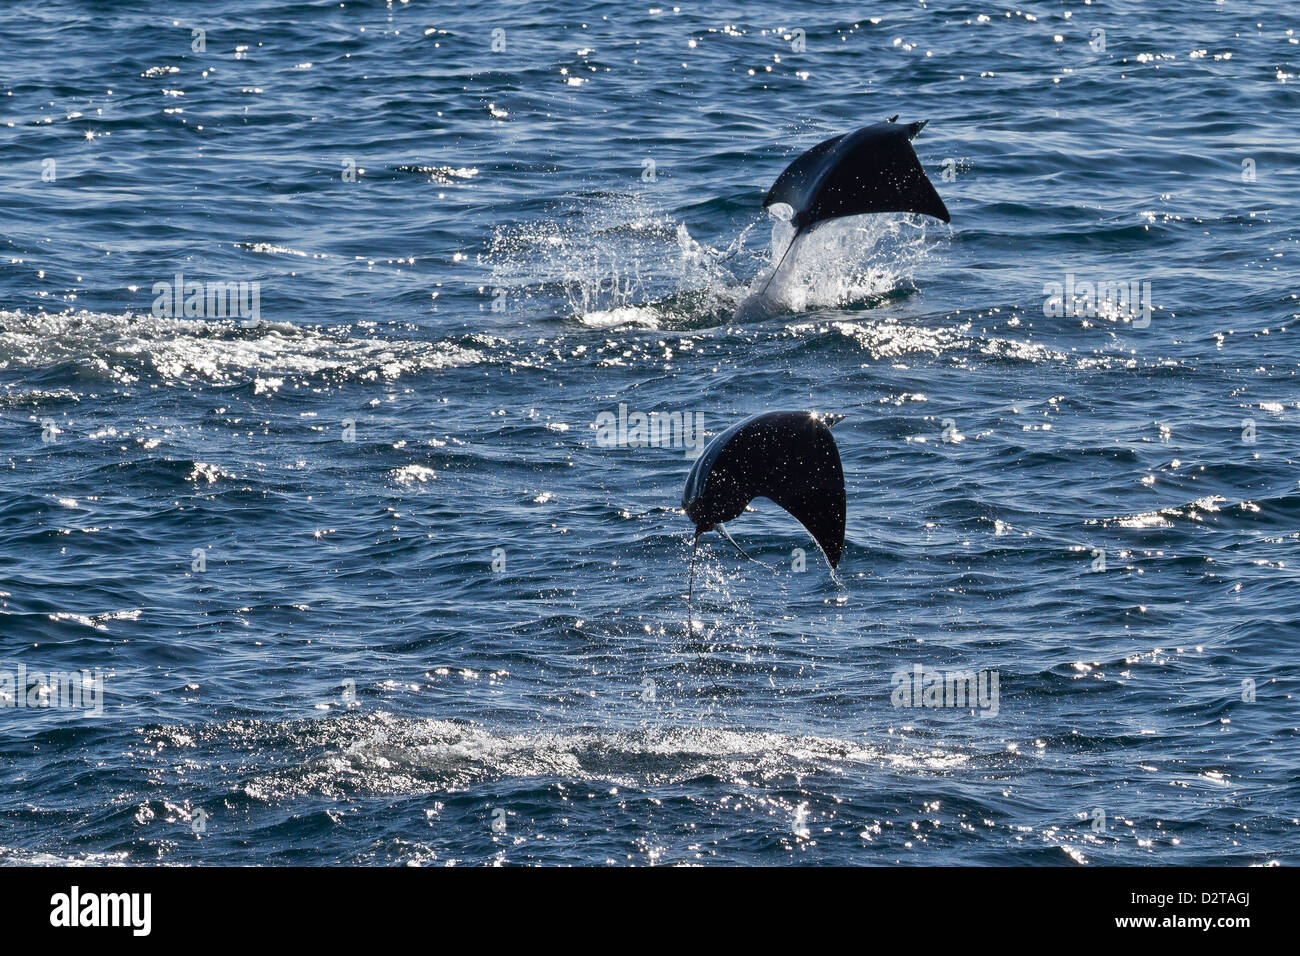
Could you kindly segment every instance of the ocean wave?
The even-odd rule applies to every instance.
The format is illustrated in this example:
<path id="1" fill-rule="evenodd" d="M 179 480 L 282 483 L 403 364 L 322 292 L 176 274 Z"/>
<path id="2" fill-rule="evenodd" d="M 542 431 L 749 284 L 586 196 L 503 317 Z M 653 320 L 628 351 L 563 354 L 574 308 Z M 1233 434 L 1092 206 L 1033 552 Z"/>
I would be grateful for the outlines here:
<path id="1" fill-rule="evenodd" d="M 465 366 L 485 361 L 487 338 L 479 345 L 350 334 L 350 330 L 304 327 L 285 322 L 185 319 L 127 313 L 111 314 L 90 312 L 34 313 L 0 311 L 0 369 L 47 370 L 64 367 L 76 378 L 90 377 L 126 384 L 148 381 L 172 386 L 201 382 L 223 385 L 250 383 L 260 392 L 273 392 L 287 384 L 322 379 L 329 381 L 386 381 L 417 372 Z"/>

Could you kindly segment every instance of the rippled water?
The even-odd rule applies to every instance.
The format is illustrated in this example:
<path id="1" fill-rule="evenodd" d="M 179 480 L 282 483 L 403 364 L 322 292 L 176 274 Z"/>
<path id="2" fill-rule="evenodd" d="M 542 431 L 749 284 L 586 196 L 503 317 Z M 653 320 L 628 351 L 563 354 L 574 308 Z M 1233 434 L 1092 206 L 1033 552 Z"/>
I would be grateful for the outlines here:
<path id="1" fill-rule="evenodd" d="M 0 859 L 8 862 L 263 863 L 1294 863 L 1300 840 L 1295 645 L 1300 508 L 1295 274 L 1298 18 L 1287 3 L 1033 3 L 1004 7 L 877 4 L 686 6 L 43 2 L 0 6 L 0 161 L 5 219 L 0 260 L 0 671 L 1 704 L 1 722 Z M 677 508 L 690 457 L 682 448 L 600 447 L 593 425 L 617 408 L 699 414 L 708 435 L 765 408 L 835 410 L 850 499 L 845 557 L 832 575 L 800 526 L 766 501 L 729 529 L 762 564 L 742 562 L 716 535 L 702 539 L 694 633 L 684 626 L 689 524 Z M 931 122 L 914 145 L 952 214 L 951 227 L 902 215 L 841 222 L 818 233 L 782 316 L 736 324 L 730 314 L 784 235 L 759 210 L 764 192 L 789 159 L 821 138 L 895 114 Z M 896 707 L 894 675 L 917 666 L 997 676 L 995 707 Z M 1068 279 L 1150 285 L 1150 324 L 1123 313 L 1046 315 L 1047 287 Z M 156 314 L 177 274 L 183 281 L 259 284 L 238 317 Z M 56 706 L 49 671 L 94 671 L 103 714 Z"/>

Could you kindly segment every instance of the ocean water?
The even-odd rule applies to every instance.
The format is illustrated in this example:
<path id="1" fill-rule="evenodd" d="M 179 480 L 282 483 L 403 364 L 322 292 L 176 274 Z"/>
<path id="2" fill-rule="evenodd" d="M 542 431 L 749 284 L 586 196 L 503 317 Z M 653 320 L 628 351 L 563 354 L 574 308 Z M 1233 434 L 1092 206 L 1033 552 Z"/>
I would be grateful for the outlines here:
<path id="1" fill-rule="evenodd" d="M 1300 848 L 1298 315 L 1295 261 L 1300 18 L 1287 2 L 743 3 L 650 7 L 608 3 L 42 2 L 0 6 L 0 705 L 0 862 L 161 864 L 1266 864 L 1295 862 Z M 681 411 L 708 436 L 763 409 L 836 411 L 849 497 L 846 554 L 833 574 L 801 526 L 767 501 L 729 526 L 751 563 L 713 534 L 701 539 L 692 631 L 685 624 L 690 525 L 678 507 L 691 449 L 601 445 L 597 417 Z M 896 215 L 842 221 L 817 232 L 779 315 L 737 324 L 731 313 L 784 238 L 760 200 L 785 163 L 822 138 L 894 115 L 930 123 L 914 143 L 953 223 Z M 974 674 L 986 694 L 972 706 L 918 707 L 906 691 L 916 669 Z M 174 315 L 175 277 L 215 297 Z M 1126 308 L 1083 292 L 1089 282 L 1135 290 Z M 222 283 L 243 283 L 234 316 L 215 312 Z M 52 673 L 89 673 L 80 702 Z"/>

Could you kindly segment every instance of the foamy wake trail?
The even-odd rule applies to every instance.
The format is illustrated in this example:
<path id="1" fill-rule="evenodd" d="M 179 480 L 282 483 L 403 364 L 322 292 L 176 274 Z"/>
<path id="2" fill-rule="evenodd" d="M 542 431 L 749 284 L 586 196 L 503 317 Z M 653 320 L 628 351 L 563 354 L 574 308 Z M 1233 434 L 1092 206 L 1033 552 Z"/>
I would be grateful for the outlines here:
<path id="1" fill-rule="evenodd" d="M 737 306 L 766 282 L 774 264 L 788 246 L 792 229 L 786 222 L 773 222 L 771 247 L 765 256 L 747 252 L 746 243 L 760 223 L 750 224 L 723 250 L 693 238 L 685 224 L 653 209 L 645 195 L 610 195 L 590 199 L 557 218 L 498 229 L 483 259 L 495 288 L 504 290 L 512 303 L 561 296 L 570 314 L 592 328 L 676 326 L 728 320 Z M 885 215 L 827 222 L 800 238 L 798 249 L 768 288 L 767 297 L 780 311 L 797 312 L 872 300 L 909 281 L 929 248 L 920 217 Z M 735 271 L 750 272 L 756 258 L 765 261 L 752 281 L 739 278 Z"/>
<path id="2" fill-rule="evenodd" d="M 284 723 L 240 722 L 208 726 L 197 732 L 179 727 L 150 732 L 150 742 L 167 742 L 173 747 L 225 747 L 233 740 L 262 747 L 273 741 L 297 751 L 303 759 L 274 767 L 252 768 L 241 786 L 254 799 L 275 800 L 312 793 L 339 795 L 361 792 L 413 793 L 458 790 L 495 780 L 547 777 L 630 787 L 679 783 L 707 776 L 764 780 L 783 773 L 852 772 L 864 765 L 943 771 L 968 760 L 965 754 L 918 745 L 882 746 L 867 740 L 690 726 L 666 726 L 619 730 L 597 729 L 502 731 L 447 720 L 401 717 L 381 712 Z"/>
<path id="3" fill-rule="evenodd" d="M 504 289 L 512 302 L 561 298 L 569 314 L 595 329 L 636 326 L 655 328 L 696 321 L 703 315 L 733 308 L 743 289 L 731 268 L 752 229 L 745 230 L 723 251 L 696 240 L 683 223 L 653 209 L 645 196 L 609 194 L 587 199 L 565 216 L 498 229 L 482 260 L 488 266 L 494 287 Z"/>

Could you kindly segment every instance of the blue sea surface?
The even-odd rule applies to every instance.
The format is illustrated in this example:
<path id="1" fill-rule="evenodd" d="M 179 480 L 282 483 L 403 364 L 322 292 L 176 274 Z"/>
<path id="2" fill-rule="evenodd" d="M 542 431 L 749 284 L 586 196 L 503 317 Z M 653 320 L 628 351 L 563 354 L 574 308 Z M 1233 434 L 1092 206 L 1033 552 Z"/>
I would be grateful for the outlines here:
<path id="1" fill-rule="evenodd" d="M 1300 857 L 1300 410 L 1297 275 L 1300 12 L 1285 2 L 747 3 L 109 2 L 43 0 L 0 5 L 0 862 L 158 864 L 1280 864 Z M 779 408 L 833 412 L 849 495 L 845 555 L 833 573 L 800 524 L 766 500 L 728 526 L 753 563 L 713 533 L 701 538 L 690 630 L 685 610 L 692 527 L 679 508 L 692 448 L 598 441 L 597 418 L 682 412 L 713 437 L 746 415 Z M 953 221 L 898 214 L 838 221 L 814 232 L 778 314 L 737 322 L 732 313 L 786 239 L 761 200 L 786 163 L 821 139 L 895 115 L 929 122 L 914 144 Z M 912 692 L 917 667 L 998 690 L 963 706 Z M 80 705 L 57 674 L 88 673 Z M 1134 290 L 1126 309 L 1086 289 Z"/>

